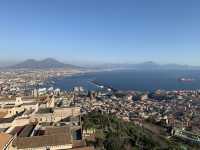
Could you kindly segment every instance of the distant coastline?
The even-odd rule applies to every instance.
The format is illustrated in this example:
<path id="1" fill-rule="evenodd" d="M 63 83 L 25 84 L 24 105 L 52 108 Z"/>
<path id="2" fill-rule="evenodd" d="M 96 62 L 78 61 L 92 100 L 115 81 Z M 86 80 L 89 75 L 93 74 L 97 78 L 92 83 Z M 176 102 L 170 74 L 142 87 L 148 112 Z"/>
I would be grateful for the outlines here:
<path id="1" fill-rule="evenodd" d="M 82 86 L 85 88 L 91 90 L 89 89 L 95 90 L 93 89 L 104 87 L 116 90 L 116 89 L 120 90 L 124 90 L 147 91 L 155 91 L 159 89 L 164 90 L 196 90 L 200 89 L 200 76 L 199 78 L 200 71 L 169 71 L 149 71 L 127 70 L 116 70 L 114 71 L 98 71 L 96 72 L 92 71 L 83 72 L 74 74 L 69 76 L 65 76 L 53 78 L 55 82 L 54 86 L 65 90 L 73 88 L 73 86 Z M 196 79 L 192 82 L 179 82 L 179 78 L 192 79 Z"/>

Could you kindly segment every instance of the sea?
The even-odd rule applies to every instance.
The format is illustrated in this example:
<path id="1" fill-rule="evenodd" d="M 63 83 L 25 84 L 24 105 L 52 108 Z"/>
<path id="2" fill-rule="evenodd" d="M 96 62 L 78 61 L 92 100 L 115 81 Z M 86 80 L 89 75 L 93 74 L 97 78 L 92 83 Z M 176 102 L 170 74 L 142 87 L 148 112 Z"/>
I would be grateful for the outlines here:
<path id="1" fill-rule="evenodd" d="M 129 90 L 144 91 L 155 91 L 159 89 L 162 90 L 199 90 L 200 88 L 200 70 L 145 70 L 116 70 L 114 71 L 107 71 L 87 73 L 84 73 L 68 77 L 58 78 L 54 81 L 54 86 L 63 90 L 69 90 L 76 86 L 81 86 L 88 90 L 95 90 L 99 88 L 99 86 L 98 86 L 91 81 L 96 81 L 102 85 L 115 88 L 115 89 L 125 91 Z M 192 81 L 188 82 L 183 82 L 179 80 L 183 78 L 188 79 L 192 79 Z"/>

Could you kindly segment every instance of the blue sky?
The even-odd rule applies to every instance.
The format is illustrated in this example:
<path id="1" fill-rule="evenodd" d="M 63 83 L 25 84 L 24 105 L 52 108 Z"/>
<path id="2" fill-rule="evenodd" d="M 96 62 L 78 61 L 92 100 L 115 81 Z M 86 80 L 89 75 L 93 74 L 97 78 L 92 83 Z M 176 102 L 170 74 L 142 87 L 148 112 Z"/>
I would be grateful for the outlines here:
<path id="1" fill-rule="evenodd" d="M 172 63 L 200 65 L 200 0 L 0 0 L 0 60 L 21 60 L 29 58 L 33 58 L 40 59 L 48 57 L 53 57 L 66 62 L 127 62 L 131 63 L 147 61 L 154 61 L 162 63 Z"/>

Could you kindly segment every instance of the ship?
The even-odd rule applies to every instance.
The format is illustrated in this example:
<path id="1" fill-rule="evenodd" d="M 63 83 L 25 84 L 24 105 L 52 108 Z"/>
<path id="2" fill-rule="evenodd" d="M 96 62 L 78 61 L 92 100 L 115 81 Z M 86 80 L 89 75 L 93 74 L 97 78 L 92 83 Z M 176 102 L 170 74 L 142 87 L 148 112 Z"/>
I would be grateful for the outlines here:
<path id="1" fill-rule="evenodd" d="M 194 81 L 196 79 L 190 78 L 178 78 L 178 81 L 181 82 L 190 83 Z"/>

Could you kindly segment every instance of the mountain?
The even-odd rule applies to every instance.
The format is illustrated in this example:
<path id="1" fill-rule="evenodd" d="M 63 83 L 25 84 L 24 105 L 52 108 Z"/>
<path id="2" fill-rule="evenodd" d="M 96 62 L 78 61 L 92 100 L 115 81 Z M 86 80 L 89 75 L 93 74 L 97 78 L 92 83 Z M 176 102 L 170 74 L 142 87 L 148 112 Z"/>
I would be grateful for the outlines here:
<path id="1" fill-rule="evenodd" d="M 127 69 L 131 70 L 129 69 L 140 70 L 200 70 L 200 66 L 191 66 L 187 65 L 171 64 L 160 64 L 150 61 L 141 63 L 133 64 L 106 64 L 95 66 L 92 68 L 101 69 L 115 69 L 115 70 L 119 69 L 123 69 L 123 70 Z"/>
<path id="2" fill-rule="evenodd" d="M 60 68 L 81 69 L 86 68 L 95 70 L 99 70 L 99 71 L 107 69 L 110 70 L 124 70 L 128 69 L 128 70 L 132 69 L 137 70 L 200 70 L 200 66 L 179 65 L 177 64 L 159 64 L 151 61 L 143 62 L 144 63 L 130 64 L 125 63 L 119 64 L 110 64 L 92 65 L 92 64 L 88 66 L 82 67 L 75 66 L 70 64 L 66 64 L 58 61 L 52 58 L 48 58 L 40 61 L 38 61 L 34 59 L 29 59 L 25 61 L 15 65 L 14 65 L 8 68 L 13 69 L 41 69 Z"/>
<path id="3" fill-rule="evenodd" d="M 25 61 L 10 67 L 10 68 L 15 69 L 43 69 L 58 68 L 67 68 L 74 69 L 81 68 L 70 64 L 65 64 L 58 61 L 52 58 L 48 58 L 40 61 L 39 61 L 32 59 L 25 60 Z"/>
<path id="4" fill-rule="evenodd" d="M 134 69 L 149 70 L 200 70 L 200 67 L 198 66 L 181 65 L 177 64 L 160 64 L 153 62 L 144 62 L 146 63 L 137 64 L 130 66 Z"/>

